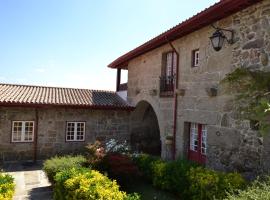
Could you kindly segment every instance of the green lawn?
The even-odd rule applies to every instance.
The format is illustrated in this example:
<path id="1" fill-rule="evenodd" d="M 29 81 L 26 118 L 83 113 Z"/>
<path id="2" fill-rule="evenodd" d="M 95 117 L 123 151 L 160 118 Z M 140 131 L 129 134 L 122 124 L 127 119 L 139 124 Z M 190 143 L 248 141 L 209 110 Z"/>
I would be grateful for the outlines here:
<path id="1" fill-rule="evenodd" d="M 125 190 L 129 193 L 131 193 L 135 192 L 141 195 L 142 199 L 143 200 L 180 200 L 176 196 L 170 193 L 163 191 L 159 190 L 155 188 L 149 183 L 141 181 L 136 181 L 129 185 L 127 189 Z"/>

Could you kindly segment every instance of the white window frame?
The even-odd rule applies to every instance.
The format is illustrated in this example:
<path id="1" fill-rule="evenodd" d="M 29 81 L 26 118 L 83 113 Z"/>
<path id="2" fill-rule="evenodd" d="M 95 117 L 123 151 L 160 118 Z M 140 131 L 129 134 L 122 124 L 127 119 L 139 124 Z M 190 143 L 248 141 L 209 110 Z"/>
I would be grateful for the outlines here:
<path id="1" fill-rule="evenodd" d="M 193 67 L 198 67 L 199 65 L 199 49 L 195 50 L 193 52 Z"/>
<path id="2" fill-rule="evenodd" d="M 190 134 L 190 150 L 197 152 L 198 150 L 198 146 L 199 140 L 198 136 L 199 136 L 198 124 L 196 123 L 191 123 Z M 196 142 L 197 140 L 197 145 L 195 144 Z"/>
<path id="3" fill-rule="evenodd" d="M 20 143 L 24 142 L 22 143 L 32 142 L 34 141 L 35 133 L 35 122 L 33 121 L 12 121 L 12 143 Z M 26 133 L 25 124 L 27 123 L 32 123 L 33 125 L 33 129 L 31 135 L 32 133 L 32 139 L 30 140 L 25 140 L 25 131 Z M 21 140 L 14 140 L 15 131 L 14 128 L 14 124 L 17 123 L 22 123 L 21 131 L 20 135 Z"/>
<path id="4" fill-rule="evenodd" d="M 201 139 L 201 153 L 202 155 L 206 155 L 207 153 L 207 126 L 204 124 L 202 124 L 202 128 Z M 203 146 L 204 143 L 204 147 Z M 203 151 L 204 148 L 204 152 Z"/>
<path id="5" fill-rule="evenodd" d="M 66 142 L 81 142 L 85 141 L 85 122 L 77 121 L 79 122 L 75 121 L 69 121 L 67 122 L 66 123 Z M 78 130 L 77 129 L 77 125 L 79 124 L 83 124 L 83 139 L 77 139 Z M 74 139 L 68 139 L 69 134 L 68 136 L 69 129 L 68 131 L 69 125 L 70 124 L 74 124 Z"/>

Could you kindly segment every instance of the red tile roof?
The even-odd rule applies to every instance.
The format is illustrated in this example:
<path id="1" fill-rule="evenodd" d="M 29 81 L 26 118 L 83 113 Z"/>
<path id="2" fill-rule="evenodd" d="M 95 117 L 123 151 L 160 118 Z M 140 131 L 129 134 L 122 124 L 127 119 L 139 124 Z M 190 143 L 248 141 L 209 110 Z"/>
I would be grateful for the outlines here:
<path id="1" fill-rule="evenodd" d="M 258 2 L 263 0 L 221 0 L 221 1 L 213 5 L 199 13 L 175 26 L 172 28 L 152 39 L 143 44 L 118 58 L 108 65 L 108 67 L 113 68 L 126 68 L 128 61 L 145 53 L 163 45 L 167 43 L 174 40 L 184 36 L 190 33 L 200 29 L 230 15 L 246 8 Z"/>
<path id="2" fill-rule="evenodd" d="M 54 106 L 77 107 L 85 108 L 108 109 L 126 109 L 128 110 L 133 108 L 119 96 L 117 93 L 109 91 L 101 91 L 84 89 L 64 88 L 52 87 L 34 86 L 24 85 L 4 84 L 0 84 L 0 106 L 7 105 L 11 105 L 46 106 Z"/>

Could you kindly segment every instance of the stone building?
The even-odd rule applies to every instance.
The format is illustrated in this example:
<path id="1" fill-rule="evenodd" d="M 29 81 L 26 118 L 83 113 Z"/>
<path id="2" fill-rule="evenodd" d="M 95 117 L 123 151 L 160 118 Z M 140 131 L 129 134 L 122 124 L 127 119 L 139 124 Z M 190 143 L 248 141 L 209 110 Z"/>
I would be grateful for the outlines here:
<path id="1" fill-rule="evenodd" d="M 49 157 L 56 154 L 75 153 L 82 151 L 87 143 L 91 143 L 96 140 L 106 140 L 112 138 L 123 140 L 129 140 L 128 132 L 129 128 L 128 119 L 129 113 L 133 108 L 123 100 L 114 92 L 100 91 L 81 89 L 61 88 L 19 85 L 0 84 L 0 161 L 41 159 Z"/>
<path id="2" fill-rule="evenodd" d="M 270 69 L 269 59 L 270 51 L 270 0 L 222 0 L 217 3 L 120 57 L 111 63 L 108 67 L 117 69 L 117 91 L 127 90 L 127 101 L 137 108 L 131 114 L 130 127 L 131 141 L 134 148 L 149 151 L 149 145 L 156 149 L 155 154 L 161 145 L 161 154 L 164 158 L 185 157 L 198 162 L 203 163 L 212 168 L 220 170 L 237 170 L 244 173 L 253 173 L 263 169 L 268 170 L 270 162 L 270 145 L 268 137 L 264 138 L 260 137 L 257 132 L 252 129 L 249 121 L 239 120 L 233 107 L 233 96 L 225 91 L 221 86 L 220 81 L 230 72 L 239 67 L 266 70 Z M 214 49 L 210 39 L 213 33 L 218 34 L 224 41 L 223 45 Z M 128 70 L 128 84 L 121 84 L 121 70 Z"/>

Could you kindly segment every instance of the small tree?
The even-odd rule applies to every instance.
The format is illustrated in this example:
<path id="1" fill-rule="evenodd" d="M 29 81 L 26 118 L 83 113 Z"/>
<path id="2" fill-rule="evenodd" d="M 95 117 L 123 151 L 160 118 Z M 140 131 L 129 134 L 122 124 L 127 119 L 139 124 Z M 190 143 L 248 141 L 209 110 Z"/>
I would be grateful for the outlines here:
<path id="1" fill-rule="evenodd" d="M 257 70 L 253 71 L 245 68 L 238 68 L 231 73 L 227 75 L 225 79 L 223 79 L 222 83 L 228 83 L 230 89 L 232 93 L 236 94 L 235 104 L 238 111 L 241 117 L 245 119 L 251 120 L 251 122 L 255 122 L 253 126 L 257 127 L 262 134 L 267 133 L 270 129 L 270 72 L 261 71 Z"/>

